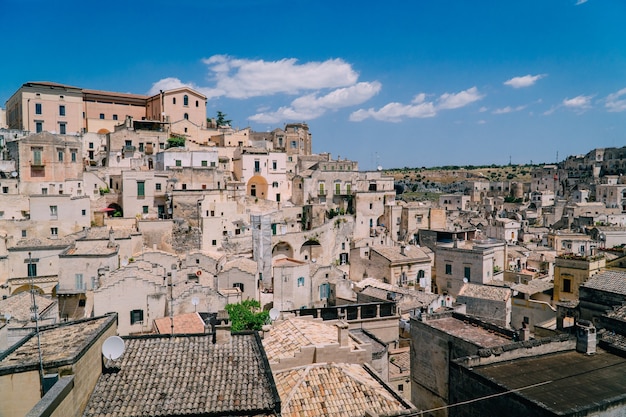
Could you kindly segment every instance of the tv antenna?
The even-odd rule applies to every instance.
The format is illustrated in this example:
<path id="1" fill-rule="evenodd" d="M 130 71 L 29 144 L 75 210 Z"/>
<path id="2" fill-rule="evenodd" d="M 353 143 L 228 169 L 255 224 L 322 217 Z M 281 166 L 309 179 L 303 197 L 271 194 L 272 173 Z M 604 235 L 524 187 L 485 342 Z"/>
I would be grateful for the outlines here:
<path id="1" fill-rule="evenodd" d="M 191 302 L 194 306 L 194 312 L 196 312 L 197 307 L 199 303 L 199 298 L 197 297 L 193 297 L 191 300 Z"/>

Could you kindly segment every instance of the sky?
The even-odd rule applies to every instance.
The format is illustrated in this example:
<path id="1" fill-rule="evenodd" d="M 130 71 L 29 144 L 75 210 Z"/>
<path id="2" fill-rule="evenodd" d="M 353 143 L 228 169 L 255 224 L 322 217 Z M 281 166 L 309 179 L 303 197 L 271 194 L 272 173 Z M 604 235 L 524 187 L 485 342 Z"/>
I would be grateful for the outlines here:
<path id="1" fill-rule="evenodd" d="M 7 100 L 25 81 L 51 81 L 89 89 L 145 94 L 186 85 L 207 95 L 207 117 L 215 117 L 218 110 L 226 114 L 235 128 L 251 127 L 254 131 L 269 131 L 293 122 L 307 122 L 313 139 L 313 152 L 359 161 L 360 169 L 497 164 L 549 163 L 599 147 L 626 146 L 626 3 L 622 0 L 390 0 L 382 1 L 270 0 L 151 0 L 109 1 L 105 3 L 68 0 L 0 0 L 4 58 L 0 68 L 0 106 L 4 107 Z"/>

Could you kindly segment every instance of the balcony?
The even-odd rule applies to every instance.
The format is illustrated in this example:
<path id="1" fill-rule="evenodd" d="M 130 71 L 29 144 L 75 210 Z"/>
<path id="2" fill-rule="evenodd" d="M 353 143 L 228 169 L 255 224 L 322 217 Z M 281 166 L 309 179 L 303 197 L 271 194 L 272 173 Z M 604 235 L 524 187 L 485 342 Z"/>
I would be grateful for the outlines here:
<path id="1" fill-rule="evenodd" d="M 127 145 L 123 147 L 122 150 L 125 153 L 134 153 L 136 151 L 136 147 L 131 145 Z"/>

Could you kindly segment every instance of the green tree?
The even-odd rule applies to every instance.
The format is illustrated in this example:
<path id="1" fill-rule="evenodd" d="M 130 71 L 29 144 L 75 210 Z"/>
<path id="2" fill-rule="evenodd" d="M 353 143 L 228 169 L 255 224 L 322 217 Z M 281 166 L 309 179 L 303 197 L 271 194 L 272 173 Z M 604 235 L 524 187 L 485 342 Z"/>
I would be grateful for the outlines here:
<path id="1" fill-rule="evenodd" d="M 233 120 L 226 119 L 226 114 L 218 110 L 217 113 L 216 119 L 216 123 L 218 128 L 221 126 L 230 126 L 232 121 Z"/>
<path id="2" fill-rule="evenodd" d="M 262 326 L 268 322 L 269 318 L 269 313 L 266 311 L 260 311 L 260 303 L 256 300 L 245 300 L 240 303 L 226 305 L 226 311 L 228 312 L 231 322 L 231 332 L 237 332 L 245 330 L 261 330 Z"/>
<path id="3" fill-rule="evenodd" d="M 185 145 L 185 139 L 180 137 L 171 137 L 167 139 L 168 144 L 168 148 L 179 147 L 184 147 Z"/>

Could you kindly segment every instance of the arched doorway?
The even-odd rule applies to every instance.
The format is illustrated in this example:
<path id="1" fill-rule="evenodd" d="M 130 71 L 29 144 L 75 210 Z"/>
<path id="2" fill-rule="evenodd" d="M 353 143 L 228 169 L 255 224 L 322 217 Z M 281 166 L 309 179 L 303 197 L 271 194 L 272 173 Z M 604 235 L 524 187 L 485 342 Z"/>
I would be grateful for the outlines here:
<path id="1" fill-rule="evenodd" d="M 25 284 L 15 289 L 12 293 L 13 296 L 22 292 L 26 292 L 31 290 L 31 285 L 29 284 Z M 44 290 L 36 285 L 32 287 L 36 294 L 43 295 L 44 295 Z"/>
<path id="2" fill-rule="evenodd" d="M 319 242 L 315 240 L 309 239 L 301 246 L 300 250 L 300 254 L 304 260 L 316 260 L 321 256 L 322 252 L 322 248 Z"/>
<path id="3" fill-rule="evenodd" d="M 247 188 L 247 195 L 258 198 L 263 199 L 267 199 L 268 185 L 267 180 L 263 177 L 259 175 L 255 175 L 248 181 Z"/>

